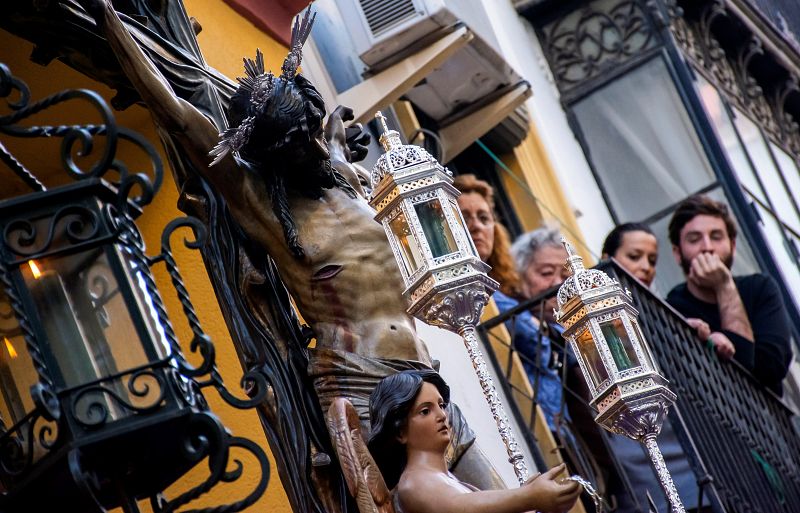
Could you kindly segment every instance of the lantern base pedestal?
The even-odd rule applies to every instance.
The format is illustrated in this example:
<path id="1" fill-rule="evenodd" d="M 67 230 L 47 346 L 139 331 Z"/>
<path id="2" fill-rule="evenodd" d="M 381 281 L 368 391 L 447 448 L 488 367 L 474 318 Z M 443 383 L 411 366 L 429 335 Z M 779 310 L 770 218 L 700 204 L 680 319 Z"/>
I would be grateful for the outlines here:
<path id="1" fill-rule="evenodd" d="M 613 385 L 590 404 L 600 412 L 595 418 L 596 422 L 608 431 L 625 436 L 638 441 L 643 441 L 644 437 L 651 434 L 656 435 L 660 432 L 662 424 L 670 406 L 674 403 L 677 396 L 667 388 L 665 380 L 656 374 Z"/>
<path id="2" fill-rule="evenodd" d="M 600 401 L 610 403 L 595 419 L 598 424 L 613 433 L 626 436 L 645 445 L 661 487 L 664 492 L 670 506 L 670 513 L 685 513 L 684 507 L 656 441 L 669 408 L 673 404 L 676 397 L 660 380 L 646 379 L 651 385 L 646 391 L 639 394 L 620 394 L 619 390 L 610 390 L 607 395 L 612 400 Z M 615 388 L 623 389 L 627 384 L 623 383 Z"/>

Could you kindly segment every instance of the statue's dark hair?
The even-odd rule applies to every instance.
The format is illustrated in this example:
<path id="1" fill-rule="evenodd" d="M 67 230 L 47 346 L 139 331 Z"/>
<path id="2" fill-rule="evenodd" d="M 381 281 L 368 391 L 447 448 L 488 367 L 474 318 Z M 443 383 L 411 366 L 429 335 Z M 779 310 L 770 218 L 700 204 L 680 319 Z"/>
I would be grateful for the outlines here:
<path id="1" fill-rule="evenodd" d="M 622 246 L 623 235 L 630 232 L 641 231 L 649 234 L 655 236 L 651 228 L 646 224 L 635 222 L 631 222 L 618 225 L 607 235 L 602 247 L 602 255 L 609 257 L 614 257 L 617 251 Z"/>
<path id="2" fill-rule="evenodd" d="M 228 116 L 229 126 L 238 126 L 248 116 L 255 116 L 255 121 L 246 143 L 239 152 L 240 163 L 263 178 L 272 204 L 273 211 L 280 223 L 288 246 L 294 256 L 303 257 L 305 253 L 298 240 L 297 229 L 288 205 L 288 190 L 310 198 L 321 198 L 324 189 L 339 187 L 355 198 L 356 194 L 343 177 L 333 169 L 329 158 L 323 158 L 312 147 L 312 138 L 320 132 L 326 112 L 324 102 L 320 94 L 308 80 L 299 74 L 290 79 L 275 77 L 269 99 L 261 112 L 253 112 L 250 88 L 240 86 L 231 98 Z"/>
<path id="3" fill-rule="evenodd" d="M 379 382 L 370 397 L 369 406 L 370 420 L 372 428 L 368 443 L 368 447 L 382 474 L 387 485 L 391 489 L 396 486 L 407 463 L 406 447 L 397 440 L 406 424 L 408 415 L 424 382 L 434 384 L 446 405 L 450 399 L 450 389 L 439 374 L 432 370 L 407 370 L 386 377 Z"/>

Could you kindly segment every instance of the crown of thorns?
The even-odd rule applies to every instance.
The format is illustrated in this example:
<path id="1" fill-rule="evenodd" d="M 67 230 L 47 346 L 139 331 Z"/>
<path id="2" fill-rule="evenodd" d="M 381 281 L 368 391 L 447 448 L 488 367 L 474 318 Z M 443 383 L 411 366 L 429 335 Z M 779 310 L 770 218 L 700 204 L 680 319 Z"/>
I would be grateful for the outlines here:
<path id="1" fill-rule="evenodd" d="M 261 51 L 257 48 L 255 60 L 243 58 L 246 77 L 241 77 L 237 79 L 240 85 L 240 90 L 249 93 L 250 103 L 248 107 L 248 115 L 238 126 L 229 128 L 220 133 L 220 141 L 208 154 L 214 158 L 210 166 L 217 164 L 229 153 L 237 154 L 248 141 L 256 121 L 257 116 L 263 112 L 274 90 L 276 77 L 270 72 L 265 72 L 263 55 Z M 302 59 L 302 48 L 310 33 L 316 16 L 315 12 L 312 16 L 310 7 L 302 17 L 296 19 L 292 29 L 291 48 L 282 65 L 280 79 L 288 81 L 294 79 Z"/>

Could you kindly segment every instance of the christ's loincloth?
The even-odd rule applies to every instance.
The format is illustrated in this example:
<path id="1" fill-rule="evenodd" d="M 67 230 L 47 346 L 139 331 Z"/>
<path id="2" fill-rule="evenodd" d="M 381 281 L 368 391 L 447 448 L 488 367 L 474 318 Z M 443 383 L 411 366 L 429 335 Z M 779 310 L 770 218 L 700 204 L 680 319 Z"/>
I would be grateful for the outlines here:
<path id="1" fill-rule="evenodd" d="M 366 358 L 354 353 L 327 349 L 310 349 L 309 375 L 312 379 L 323 411 L 326 412 L 335 398 L 344 397 L 352 403 L 359 416 L 366 439 L 370 433 L 369 412 L 369 398 L 377 383 L 385 377 L 404 370 L 416 370 L 431 369 L 428 365 L 415 361 L 373 358 Z M 460 409 L 452 401 L 448 406 L 448 418 L 451 428 L 451 441 L 446 454 L 449 467 L 453 468 L 464 453 L 475 442 L 475 434 L 469 427 Z"/>

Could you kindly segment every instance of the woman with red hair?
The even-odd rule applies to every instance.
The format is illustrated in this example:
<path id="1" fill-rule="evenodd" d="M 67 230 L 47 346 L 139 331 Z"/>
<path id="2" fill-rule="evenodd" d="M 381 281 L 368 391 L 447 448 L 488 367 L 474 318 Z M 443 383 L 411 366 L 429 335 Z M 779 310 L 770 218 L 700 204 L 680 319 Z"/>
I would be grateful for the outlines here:
<path id="1" fill-rule="evenodd" d="M 509 250 L 511 246 L 509 234 L 503 225 L 496 221 L 494 213 L 494 192 L 490 184 L 470 174 L 455 177 L 454 186 L 462 193 L 458 198 L 459 206 L 480 258 L 493 268 L 488 275 L 500 283 L 500 289 L 492 296 L 501 313 L 512 309 L 525 299 L 521 280 Z M 558 373 L 551 365 L 553 352 L 551 340 L 539 331 L 539 323 L 528 310 L 516 315 L 513 321 L 506 322 L 507 327 L 513 338 L 513 348 L 522 355 L 522 361 L 538 402 L 552 431 L 558 431 L 557 424 L 562 415 L 562 383 Z"/>

